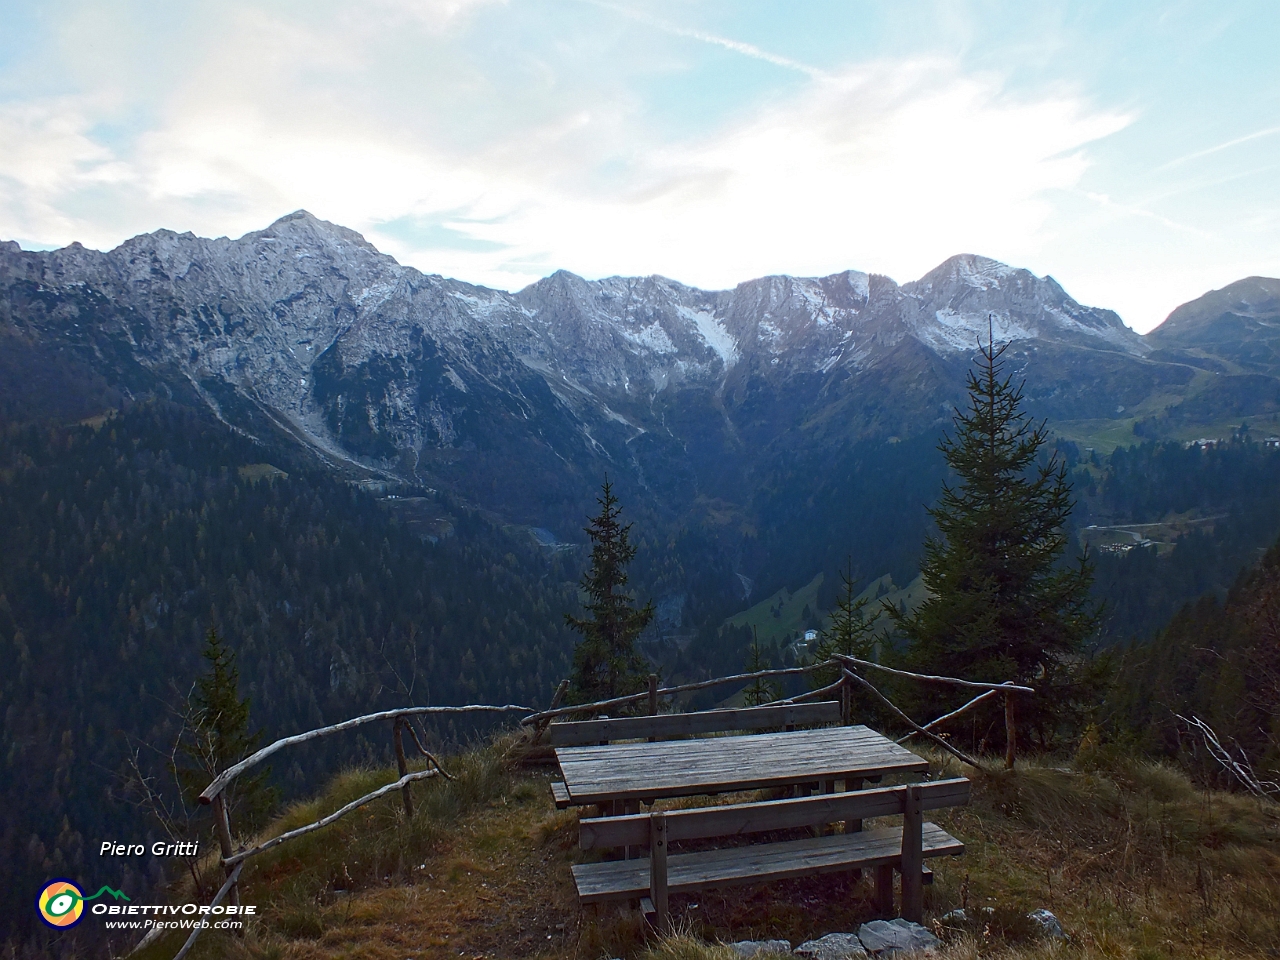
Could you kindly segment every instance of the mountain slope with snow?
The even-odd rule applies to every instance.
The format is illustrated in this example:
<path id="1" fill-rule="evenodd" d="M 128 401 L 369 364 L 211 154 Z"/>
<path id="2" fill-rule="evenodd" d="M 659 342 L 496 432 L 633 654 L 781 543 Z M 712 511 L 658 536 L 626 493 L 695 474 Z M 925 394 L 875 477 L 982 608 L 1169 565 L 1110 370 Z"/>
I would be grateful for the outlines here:
<path id="1" fill-rule="evenodd" d="M 744 504 L 756 495 L 762 477 L 799 458 L 828 456 L 876 438 L 932 435 L 948 421 L 978 342 L 989 334 L 1009 344 L 1010 371 L 1026 377 L 1034 412 L 1057 419 L 1112 416 L 1160 390 L 1181 389 L 1195 371 L 1181 362 L 1153 362 L 1150 345 L 1110 311 L 1080 305 L 1054 280 L 977 256 L 960 254 L 909 284 L 851 270 L 823 278 L 763 277 L 720 292 L 696 289 L 663 277 L 613 277 L 591 282 L 563 270 L 512 294 L 400 266 L 352 231 L 300 211 L 234 241 L 157 231 L 103 253 L 74 245 L 42 254 L 0 246 L 0 324 L 13 351 L 38 365 L 74 364 L 126 395 L 160 391 L 192 398 L 249 433 L 274 432 L 297 439 L 339 468 L 441 485 L 526 523 L 571 516 L 606 468 L 654 492 L 675 514 L 708 497 Z"/>

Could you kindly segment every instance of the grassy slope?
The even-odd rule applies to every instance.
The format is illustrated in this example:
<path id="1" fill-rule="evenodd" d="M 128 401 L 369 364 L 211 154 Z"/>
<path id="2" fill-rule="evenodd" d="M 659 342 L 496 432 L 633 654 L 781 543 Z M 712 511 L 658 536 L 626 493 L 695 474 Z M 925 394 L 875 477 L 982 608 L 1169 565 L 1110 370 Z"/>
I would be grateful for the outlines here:
<path id="1" fill-rule="evenodd" d="M 398 798 L 380 800 L 336 825 L 256 859 L 245 881 L 244 901 L 259 904 L 262 918 L 242 939 L 210 932 L 198 945 L 193 957 L 401 960 L 407 957 L 643 957 L 647 960 L 707 960 L 729 956 L 709 943 L 767 935 L 797 942 L 872 918 L 868 888 L 843 878 L 825 878 L 673 898 L 686 936 L 646 946 L 635 912 L 624 908 L 587 919 L 577 908 L 568 867 L 578 855 L 574 812 L 556 812 L 548 800 L 545 774 L 522 772 L 502 762 L 503 743 L 446 762 L 460 779 L 418 787 L 416 817 L 406 823 Z M 937 880 L 926 896 L 926 912 L 935 917 L 958 905 L 996 907 L 995 922 L 982 929 L 948 933 L 947 957 L 962 960 L 972 957 L 1112 957 L 1145 960 L 1180 957 L 1275 957 L 1280 950 L 1280 811 L 1240 796 L 1197 790 L 1179 773 L 1163 766 L 1094 756 L 1067 766 L 1033 763 L 1011 774 L 975 775 L 974 804 L 935 818 L 968 845 L 964 858 L 934 862 Z M 393 777 L 385 770 L 345 773 L 318 800 L 289 809 L 269 834 L 309 821 Z M 1065 945 L 1033 941 L 1019 916 L 1037 906 L 1057 913 L 1072 938 Z M 176 938 L 142 955 L 142 960 L 173 956 Z M 967 772 L 934 758 L 935 775 Z"/>
<path id="2" fill-rule="evenodd" d="M 794 593 L 783 588 L 753 606 L 734 615 L 725 621 L 723 625 L 733 627 L 748 626 L 756 629 L 760 642 L 766 644 L 778 642 L 795 633 L 803 634 L 806 625 L 804 613 L 807 606 L 817 613 L 823 628 L 829 626 L 829 613 L 819 609 L 817 597 L 825 575 L 819 572 L 813 579 Z M 885 574 L 865 587 L 859 597 L 868 599 L 867 616 L 873 619 L 880 617 L 880 600 L 896 606 L 901 602 L 910 610 L 923 600 L 927 593 L 919 576 L 900 589 L 889 574 Z M 772 614 L 776 607 L 778 616 Z"/>
<path id="3" fill-rule="evenodd" d="M 805 628 L 804 612 L 807 606 L 816 611 L 818 607 L 817 596 L 825 575 L 819 572 L 813 579 L 793 593 L 783 588 L 751 607 L 727 619 L 724 625 L 733 627 L 748 626 L 756 630 L 761 643 L 769 644 L 778 642 L 798 631 L 802 633 Z M 776 608 L 778 616 L 772 614 Z"/>

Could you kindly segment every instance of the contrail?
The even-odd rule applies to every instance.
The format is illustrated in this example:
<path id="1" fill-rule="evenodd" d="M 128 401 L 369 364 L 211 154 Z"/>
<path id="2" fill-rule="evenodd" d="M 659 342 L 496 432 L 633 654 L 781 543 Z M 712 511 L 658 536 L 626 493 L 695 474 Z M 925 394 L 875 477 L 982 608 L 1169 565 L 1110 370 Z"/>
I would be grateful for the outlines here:
<path id="1" fill-rule="evenodd" d="M 793 70 L 815 79 L 821 79 L 826 76 L 825 72 L 795 60 L 771 53 L 751 44 L 680 26 L 653 16 L 602 0 L 584 0 L 594 5 L 607 9 L 633 20 L 670 34 L 714 45 L 787 69 Z"/>
<path id="2" fill-rule="evenodd" d="M 1141 207 L 1116 201 L 1107 194 L 1080 190 L 1074 190 L 1073 192 L 1090 200 L 1106 208 L 1118 210 L 1133 216 L 1149 219 L 1159 223 L 1171 229 L 1191 234 L 1205 239 L 1214 240 L 1219 239 L 1213 234 L 1205 231 L 1170 219 Z"/>
<path id="3" fill-rule="evenodd" d="M 1265 129 L 1221 143 L 1215 146 L 1185 155 L 1167 162 L 1155 168 L 1158 172 L 1198 158 L 1210 155 L 1246 142 L 1280 133 L 1280 126 Z"/>

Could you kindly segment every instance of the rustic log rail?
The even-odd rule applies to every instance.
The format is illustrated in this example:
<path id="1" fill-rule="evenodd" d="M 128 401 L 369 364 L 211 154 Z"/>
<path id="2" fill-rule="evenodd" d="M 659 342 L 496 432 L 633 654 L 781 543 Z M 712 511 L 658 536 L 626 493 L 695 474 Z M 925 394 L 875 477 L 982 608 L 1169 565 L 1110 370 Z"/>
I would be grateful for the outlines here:
<path id="1" fill-rule="evenodd" d="M 920 734 L 969 765 L 985 770 L 984 766 L 933 733 L 933 729 L 1003 692 L 1007 733 L 1006 767 L 1014 766 L 1016 729 L 1013 706 L 1014 694 L 1035 694 L 1034 688 L 1008 682 L 995 684 L 904 671 L 839 653 L 830 659 L 804 666 L 757 671 L 659 688 L 656 675 L 650 675 L 646 691 L 587 704 L 559 706 L 569 687 L 567 680 L 560 683 L 549 709 L 538 712 L 524 705 L 470 705 L 399 708 L 356 717 L 339 723 L 279 739 L 218 774 L 199 796 L 200 803 L 213 806 L 222 864 L 227 877 L 210 905 L 217 905 L 226 897 L 238 904 L 238 879 L 247 859 L 326 826 L 367 803 L 400 789 L 406 817 L 414 815 L 410 784 L 440 776 L 453 779 L 434 756 L 424 748 L 408 718 L 416 716 L 522 712 L 521 726 L 534 727 L 534 737 L 543 734 L 551 720 L 572 714 L 593 713 L 647 701 L 649 715 L 657 714 L 659 698 L 719 686 L 772 677 L 803 675 L 836 666 L 842 673 L 836 682 L 792 697 L 778 699 L 762 706 L 782 706 L 839 698 L 847 715 L 852 692 L 860 688 L 872 694 L 912 730 L 898 742 Z M 247 850 L 235 851 L 224 792 L 234 779 L 282 749 L 383 720 L 393 721 L 393 745 L 400 777 L 308 825 L 289 831 Z M 943 684 L 984 691 L 966 704 L 922 726 L 914 722 L 858 672 L 868 668 L 920 682 Z M 431 768 L 409 773 L 403 740 L 406 729 Z M 185 957 L 200 932 L 197 927 L 174 959 Z"/>
<path id="2" fill-rule="evenodd" d="M 237 865 L 248 858 L 259 854 L 287 841 L 321 829 L 367 803 L 400 789 L 407 788 L 409 784 L 439 776 L 440 772 L 437 768 L 405 774 L 399 779 L 367 794 L 353 801 L 336 811 L 312 823 L 280 835 L 250 849 L 241 851 L 223 861 L 228 865 Z"/>
<path id="3" fill-rule="evenodd" d="M 936 727 L 962 714 L 978 704 L 997 695 L 999 690 L 988 690 L 956 709 L 924 725 L 920 729 L 927 733 Z M 913 730 L 896 741 L 899 745 L 917 734 L 917 730 Z"/>
<path id="4" fill-rule="evenodd" d="M 1013 698 L 1015 694 L 1034 695 L 1034 688 L 1010 682 L 992 683 L 911 672 L 837 653 L 830 659 L 801 667 L 774 669 L 734 675 L 657 689 L 655 677 L 651 675 L 648 691 L 585 704 L 556 707 L 555 702 L 562 698 L 568 681 L 561 682 L 552 708 L 522 718 L 521 725 L 534 727 L 538 734 L 543 733 L 550 722 L 556 718 L 577 713 L 597 713 L 647 700 L 650 714 L 657 713 L 658 698 L 685 692 L 768 677 L 803 674 L 837 666 L 842 672 L 840 680 L 819 689 L 788 698 L 771 701 L 766 705 L 781 705 L 820 700 L 833 694 L 846 702 L 854 689 L 862 688 L 882 702 L 912 730 L 899 743 L 917 734 L 926 737 L 968 764 L 984 770 L 983 764 L 963 753 L 932 732 L 934 728 L 959 716 L 999 693 L 1005 694 L 1006 748 L 1006 766 L 1012 769 L 1016 755 L 1016 723 Z M 984 692 L 962 706 L 922 726 L 914 722 L 857 671 L 867 668 L 916 681 L 980 690 Z"/>
<path id="5" fill-rule="evenodd" d="M 233 779 L 283 748 L 345 731 L 367 723 L 413 716 L 440 714 L 459 714 L 485 712 L 530 712 L 533 708 L 520 705 L 509 704 L 504 706 L 486 705 L 473 705 L 400 708 L 357 717 L 343 722 L 281 739 L 263 748 L 219 774 L 200 795 L 199 800 L 201 804 L 211 804 Z"/>
<path id="6" fill-rule="evenodd" d="M 992 683 L 906 671 L 843 654 L 835 654 L 829 659 L 806 666 L 756 671 L 658 689 L 656 676 L 650 675 L 648 690 L 637 693 L 585 704 L 555 706 L 567 690 L 567 680 L 559 685 L 551 708 L 522 718 L 521 725 L 534 727 L 535 736 L 542 736 L 551 720 L 577 713 L 595 713 L 648 700 L 648 714 L 656 714 L 659 697 L 769 677 L 804 674 L 832 667 L 841 669 L 840 679 L 817 690 L 769 702 L 768 706 L 802 703 L 827 698 L 839 698 L 847 717 L 852 692 L 863 689 L 881 702 L 912 730 L 900 742 L 917 735 L 925 737 L 964 762 L 979 769 L 988 769 L 981 762 L 959 750 L 933 732 L 935 728 L 961 715 L 1000 693 L 1004 693 L 1004 713 L 1006 728 L 1006 767 L 1012 769 L 1016 759 L 1016 730 L 1015 695 L 1034 695 L 1034 688 L 1012 682 Z M 960 707 L 923 725 L 915 723 L 859 673 L 868 668 L 918 682 L 948 685 L 983 692 Z"/>
<path id="7" fill-rule="evenodd" d="M 232 869 L 227 878 L 210 903 L 210 908 L 218 906 L 227 895 L 235 886 L 243 865 L 238 864 Z M 196 924 L 190 935 L 174 958 L 174 960 L 183 960 L 190 951 L 199 935 L 204 928 Z"/>
<path id="8" fill-rule="evenodd" d="M 991 691 L 1008 691 L 1027 694 L 1035 694 L 1034 688 L 1015 684 L 1010 682 L 995 683 L 972 681 L 942 676 L 921 674 L 889 667 L 881 664 L 842 654 L 836 654 L 831 658 L 861 668 L 869 668 L 906 678 L 921 681 Z"/>
<path id="9" fill-rule="evenodd" d="M 222 864 L 227 878 L 210 905 L 216 905 L 228 896 L 233 904 L 239 904 L 238 880 L 245 861 L 278 845 L 327 826 L 363 805 L 400 789 L 406 817 L 413 817 L 413 805 L 410 787 L 412 783 L 440 776 L 453 780 L 435 757 L 424 748 L 408 718 L 413 716 L 529 712 L 533 708 L 514 704 L 500 705 L 473 704 L 458 706 L 408 707 L 373 713 L 277 740 L 218 774 L 199 797 L 200 803 L 212 805 Z M 393 745 L 397 763 L 399 779 L 349 803 L 340 809 L 312 823 L 280 835 L 248 850 L 235 851 L 225 792 L 234 779 L 282 749 L 352 729 L 365 724 L 391 719 L 393 726 Z M 409 773 L 403 743 L 403 733 L 406 729 L 431 768 Z M 197 928 L 174 959 L 179 960 L 189 951 L 199 932 Z"/>
<path id="10" fill-rule="evenodd" d="M 866 689 L 879 699 L 912 728 L 913 734 L 919 734 L 927 737 L 963 761 L 979 768 L 983 767 L 931 732 L 932 728 L 965 712 L 986 699 L 986 695 L 977 697 L 956 710 L 922 727 L 912 721 L 851 667 L 872 668 L 894 675 L 923 682 L 935 683 L 985 691 L 989 694 L 1004 692 L 1004 715 L 1006 731 L 1005 767 L 1013 770 L 1016 759 L 1017 727 L 1014 695 L 1019 694 L 1035 695 L 1035 689 L 1008 681 L 999 684 L 964 680 L 957 678 L 922 674 L 901 670 L 842 654 L 837 654 L 832 658 L 844 664 L 845 679 Z"/>
<path id="11" fill-rule="evenodd" d="M 863 678 L 846 667 L 844 674 L 846 680 L 861 687 L 870 693 L 900 719 L 911 727 L 913 731 L 924 735 L 947 752 L 973 767 L 983 770 L 987 769 L 981 762 L 959 750 L 944 740 L 913 721 L 876 688 Z"/>
<path id="12" fill-rule="evenodd" d="M 603 712 L 608 709 L 648 700 L 656 705 L 656 698 L 761 678 L 777 676 L 807 674 L 826 667 L 837 665 L 832 660 L 814 664 L 798 667 L 766 670 L 717 678 L 653 690 L 652 694 L 649 690 L 633 694 L 585 704 L 564 706 L 532 714 L 523 718 L 521 724 L 527 726 L 537 725 L 561 716 L 577 713 Z"/>

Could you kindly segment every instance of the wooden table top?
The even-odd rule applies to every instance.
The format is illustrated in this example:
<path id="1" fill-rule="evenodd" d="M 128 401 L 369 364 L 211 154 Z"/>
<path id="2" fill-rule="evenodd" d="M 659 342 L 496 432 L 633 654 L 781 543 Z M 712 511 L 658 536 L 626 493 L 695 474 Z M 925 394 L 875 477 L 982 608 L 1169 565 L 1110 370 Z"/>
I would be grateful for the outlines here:
<path id="1" fill-rule="evenodd" d="M 832 779 L 867 778 L 894 772 L 927 772 L 928 762 L 864 725 L 725 737 L 556 748 L 556 754 L 572 804 L 598 804 L 610 801 L 731 792 Z"/>

